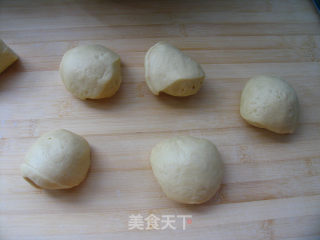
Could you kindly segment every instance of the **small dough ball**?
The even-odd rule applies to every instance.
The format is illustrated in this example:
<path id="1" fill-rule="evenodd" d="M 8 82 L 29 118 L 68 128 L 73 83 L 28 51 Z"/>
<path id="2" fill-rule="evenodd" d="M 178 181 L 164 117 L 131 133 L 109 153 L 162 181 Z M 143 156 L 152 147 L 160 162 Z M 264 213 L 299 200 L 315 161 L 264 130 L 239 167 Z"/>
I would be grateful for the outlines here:
<path id="1" fill-rule="evenodd" d="M 25 157 L 25 161 L 21 166 L 21 171 L 24 178 L 26 180 L 34 186 L 39 188 L 48 189 L 66 189 L 74 187 L 80 184 L 86 177 L 90 164 L 90 148 L 88 142 L 82 137 L 69 131 L 62 129 L 58 130 L 52 131 L 40 137 L 33 145 Z"/>
<path id="2" fill-rule="evenodd" d="M 100 45 L 82 45 L 69 50 L 65 53 L 60 64 L 60 75 L 65 86 L 72 94 L 81 99 L 99 99 L 113 96 L 119 88 L 121 83 L 120 63 L 120 59 L 118 55 L 105 47 Z"/>
<path id="3" fill-rule="evenodd" d="M 0 38 L 0 73 L 2 72 L 8 67 L 15 62 L 18 58 L 18 56 L 3 42 Z"/>
<path id="4" fill-rule="evenodd" d="M 199 204 L 207 201 L 216 193 L 219 188 L 222 181 L 223 173 L 223 164 L 220 158 L 220 155 L 217 149 L 213 143 L 207 140 L 188 136 L 178 136 L 162 141 L 153 148 L 150 159 L 153 172 L 162 189 L 167 196 L 167 197 L 180 203 L 193 204 Z"/>
<path id="5" fill-rule="evenodd" d="M 159 92 L 163 92 L 173 96 L 187 96 L 192 95 L 198 92 L 203 82 L 205 75 L 200 65 L 188 56 L 175 47 L 165 42 L 159 42 L 149 49 L 145 57 L 145 79 L 148 86 L 154 95 L 159 95 Z"/>
<path id="6" fill-rule="evenodd" d="M 282 134 L 293 133 L 297 126 L 299 111 L 299 105 L 297 96 L 295 90 L 285 81 L 277 78 L 265 76 L 259 76 L 250 79 L 245 86 L 241 95 L 240 114 L 249 124 L 260 128 L 264 128 L 276 133 Z"/>

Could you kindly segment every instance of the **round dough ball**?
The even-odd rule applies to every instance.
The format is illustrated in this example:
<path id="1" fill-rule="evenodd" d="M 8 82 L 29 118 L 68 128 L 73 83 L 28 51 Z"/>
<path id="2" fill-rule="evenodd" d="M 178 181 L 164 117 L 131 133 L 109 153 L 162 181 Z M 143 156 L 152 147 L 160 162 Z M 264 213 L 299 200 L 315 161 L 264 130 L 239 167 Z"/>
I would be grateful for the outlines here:
<path id="1" fill-rule="evenodd" d="M 214 144 L 208 140 L 187 136 L 178 136 L 162 141 L 153 148 L 150 159 L 153 172 L 162 189 L 167 196 L 167 197 L 180 203 L 193 204 L 199 204 L 207 201 L 216 193 L 219 188 L 222 181 L 223 173 L 223 165 L 218 151 Z"/>
<path id="2" fill-rule="evenodd" d="M 188 56 L 175 47 L 165 42 L 159 42 L 149 49 L 145 57 L 145 79 L 148 86 L 153 94 L 157 95 L 161 92 L 163 92 L 173 96 L 188 96 L 197 93 L 201 86 L 205 77 L 205 75 L 200 65 Z"/>
<path id="3" fill-rule="evenodd" d="M 21 171 L 24 178 L 26 180 L 34 186 L 39 188 L 48 189 L 65 189 L 74 187 L 81 183 L 86 177 L 90 164 L 90 148 L 88 142 L 83 137 L 66 130 L 62 129 L 58 130 L 52 131 L 42 136 L 36 141 L 28 152 L 25 158 L 25 162 L 21 166 Z"/>
<path id="4" fill-rule="evenodd" d="M 240 113 L 243 118 L 250 124 L 257 127 L 267 129 L 273 132 L 282 134 L 293 133 L 297 126 L 299 111 L 299 105 L 297 96 L 295 90 L 285 81 L 277 78 L 265 76 L 258 76 L 249 80 L 244 88 L 241 96 Z"/>
<path id="5" fill-rule="evenodd" d="M 82 45 L 67 51 L 64 55 L 60 64 L 60 75 L 65 86 L 72 94 L 81 99 L 99 99 L 113 96 L 119 88 L 121 83 L 120 63 L 120 59 L 118 55 L 105 47 L 100 45 Z"/>

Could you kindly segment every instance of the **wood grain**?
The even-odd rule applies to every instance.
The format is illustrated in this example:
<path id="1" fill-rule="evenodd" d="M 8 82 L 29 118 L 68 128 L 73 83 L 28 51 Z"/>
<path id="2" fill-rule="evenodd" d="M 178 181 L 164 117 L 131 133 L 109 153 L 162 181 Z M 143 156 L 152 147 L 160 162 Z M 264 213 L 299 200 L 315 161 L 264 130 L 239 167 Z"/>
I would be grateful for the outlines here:
<path id="1" fill-rule="evenodd" d="M 39 0 L 34 1 L 12 0 L 0 0 L 0 36 L 20 57 L 19 61 L 0 75 L 0 239 L 169 239 L 199 239 L 320 240 L 320 64 L 320 20 L 311 2 L 303 0 L 279 0 L 210 1 L 204 0 L 164 1 L 148 0 L 101 1 Z M 165 137 L 188 134 L 209 139 L 218 146 L 225 164 L 225 176 L 219 193 L 207 203 L 199 206 L 189 206 L 177 204 L 167 199 L 154 179 L 148 159 L 151 148 Z M 21 177 L 19 167 L 28 148 L 43 133 L 56 128 L 65 128 L 85 136 L 93 150 L 93 163 L 86 181 L 77 188 L 67 191 L 42 191 L 29 186 Z M 99 101 L 82 101 L 73 97 L 65 90 L 58 73 L 59 63 L 64 52 L 78 44 L 103 44 L 121 55 L 123 83 L 118 93 L 112 98 Z M 258 74 L 276 75 L 286 80 L 297 90 L 301 107 L 300 125 L 295 134 L 282 136 L 249 126 L 239 117 L 239 97 L 247 79 Z M 185 98 L 175 98 L 165 95 L 153 96 L 144 82 L 144 56 L 149 47 L 161 40 L 170 42 L 201 63 L 206 73 L 206 83 L 197 95 Z M 128 215 L 140 213 L 145 216 L 149 214 L 191 214 L 193 222 L 186 229 L 141 231 L 128 229 Z"/>

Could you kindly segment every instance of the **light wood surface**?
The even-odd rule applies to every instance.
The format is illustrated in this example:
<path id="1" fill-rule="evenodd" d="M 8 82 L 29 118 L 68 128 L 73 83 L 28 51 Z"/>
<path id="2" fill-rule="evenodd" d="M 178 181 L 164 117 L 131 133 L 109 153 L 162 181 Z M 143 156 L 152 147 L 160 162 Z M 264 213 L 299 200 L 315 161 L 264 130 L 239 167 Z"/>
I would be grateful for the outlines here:
<path id="1" fill-rule="evenodd" d="M 199 1 L 189 0 L 83 1 L 61 0 L 57 1 L 39 0 L 32 1 L 0 0 L 0 36 L 20 57 L 20 61 L 0 75 L 0 239 L 40 239 L 206 239 L 229 240 L 241 239 L 270 240 L 320 240 L 320 19 L 311 2 L 306 0 L 289 0 Z M 221 191 L 208 203 L 198 206 L 189 206 L 177 204 L 167 199 L 154 179 L 149 162 L 149 154 L 152 147 L 163 138 L 186 134 L 211 139 L 219 148 L 225 164 L 225 176 Z M 88 140 L 93 150 L 92 166 L 86 181 L 77 188 L 67 191 L 46 191 L 34 189 L 21 178 L 19 168 L 25 153 L 38 136 L 50 130 L 63 127 L 82 135 Z M 105 45 L 119 54 L 122 61 L 123 84 L 114 98 L 98 101 L 82 101 L 73 97 L 65 90 L 58 73 L 58 66 L 64 52 L 77 44 L 96 43 Z M 300 100 L 301 110 L 300 125 L 294 135 L 278 135 L 249 126 L 239 116 L 239 100 L 241 91 L 248 78 L 259 74 L 275 75 L 288 81 L 296 90 Z M 175 45 L 202 64 L 207 76 L 203 87 L 197 95 L 186 98 L 175 98 L 165 95 L 153 96 L 144 82 L 144 56 L 149 47 L 161 40 L 165 40 Z M 184 232 L 179 224 L 177 230 L 128 230 L 129 215 L 139 213 L 145 217 L 152 213 L 158 216 L 165 214 L 192 214 L 192 221 Z"/>

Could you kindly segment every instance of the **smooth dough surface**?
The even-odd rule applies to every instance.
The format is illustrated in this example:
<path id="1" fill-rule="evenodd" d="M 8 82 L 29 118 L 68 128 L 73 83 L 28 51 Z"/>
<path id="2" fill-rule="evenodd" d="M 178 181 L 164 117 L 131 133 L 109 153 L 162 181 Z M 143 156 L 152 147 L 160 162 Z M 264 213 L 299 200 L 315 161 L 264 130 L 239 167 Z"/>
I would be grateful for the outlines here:
<path id="1" fill-rule="evenodd" d="M 167 197 L 180 203 L 193 204 L 199 204 L 207 201 L 216 193 L 219 188 L 222 181 L 223 173 L 223 164 L 221 160 L 219 152 L 213 143 L 207 140 L 188 136 L 180 136 L 165 140 L 156 145 L 152 150 L 150 159 L 153 172 L 162 189 Z"/>
<path id="2" fill-rule="evenodd" d="M 72 94 L 81 99 L 99 99 L 113 96 L 119 88 L 121 83 L 120 58 L 118 55 L 105 47 L 100 45 L 81 45 L 72 49 L 71 49 L 65 53 L 60 64 L 60 75 L 65 86 Z"/>
<path id="3" fill-rule="evenodd" d="M 19 58 L 18 57 L 4 42 L 3 42 L 0 38 L 0 73 L 2 72 Z"/>
<path id="4" fill-rule="evenodd" d="M 240 114 L 248 123 L 254 126 L 267 129 L 273 132 L 282 134 L 293 133 L 297 126 L 299 113 L 299 102 L 295 90 L 286 82 L 278 78 L 263 76 L 258 76 L 250 79 L 245 86 L 242 92 L 240 107 Z"/>
<path id="5" fill-rule="evenodd" d="M 188 56 L 175 47 L 165 42 L 159 42 L 149 49 L 145 57 L 145 79 L 148 86 L 153 94 L 157 95 L 161 92 L 163 92 L 173 96 L 188 96 L 197 93 L 201 86 L 205 77 L 205 75 L 200 65 Z"/>
<path id="6" fill-rule="evenodd" d="M 21 171 L 24 178 L 26 180 L 35 187 L 46 189 L 65 189 L 74 187 L 81 183 L 86 177 L 90 164 L 90 148 L 88 142 L 82 137 L 69 131 L 62 129 L 58 130 L 52 131 L 38 138 L 26 155 L 25 161 L 21 166 Z"/>

